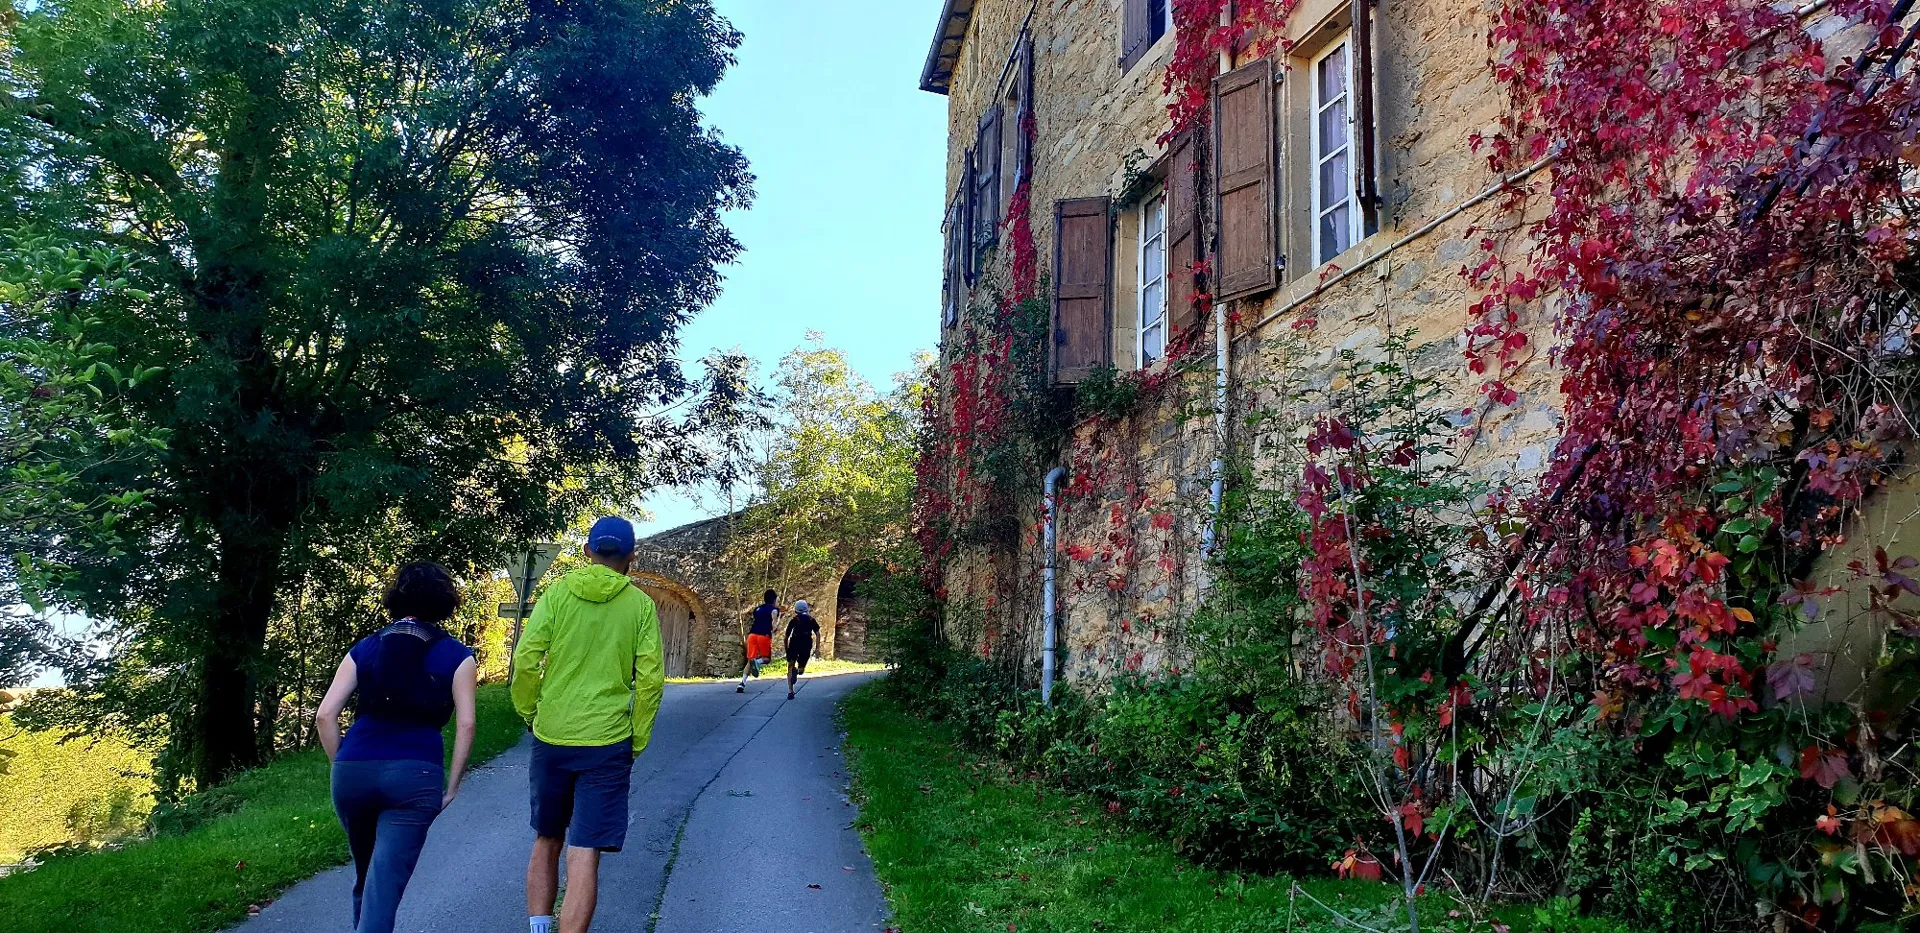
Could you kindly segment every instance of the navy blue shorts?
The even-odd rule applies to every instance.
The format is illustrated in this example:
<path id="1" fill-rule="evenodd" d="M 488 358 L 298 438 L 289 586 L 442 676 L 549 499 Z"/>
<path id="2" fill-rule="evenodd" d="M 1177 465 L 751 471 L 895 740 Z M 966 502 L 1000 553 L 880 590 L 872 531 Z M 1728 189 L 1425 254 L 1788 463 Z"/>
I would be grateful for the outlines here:
<path id="1" fill-rule="evenodd" d="M 565 837 L 569 846 L 616 853 L 623 847 L 629 823 L 629 794 L 634 757 L 630 740 L 611 745 L 580 747 L 552 745 L 535 738 L 530 762 L 531 826 L 538 836 L 549 838 Z"/>

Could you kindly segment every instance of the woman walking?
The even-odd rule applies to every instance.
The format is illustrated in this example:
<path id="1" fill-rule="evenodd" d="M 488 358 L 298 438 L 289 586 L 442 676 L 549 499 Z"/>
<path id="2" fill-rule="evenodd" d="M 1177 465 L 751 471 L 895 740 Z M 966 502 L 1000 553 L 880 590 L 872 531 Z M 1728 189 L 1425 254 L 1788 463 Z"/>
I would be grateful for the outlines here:
<path id="1" fill-rule="evenodd" d="M 399 902 L 417 862 L 431 823 L 458 792 L 475 734 L 476 665 L 472 651 L 440 628 L 460 606 L 456 585 L 446 570 L 430 562 L 404 566 L 382 600 L 392 623 L 356 644 L 342 661 L 315 718 L 320 738 L 332 764 L 332 795 L 338 817 L 346 831 L 356 871 L 353 901 L 355 933 L 392 933 Z M 451 717 L 457 722 L 451 772 L 446 770 L 442 731 Z M 354 693 L 359 695 L 355 718 L 343 741 L 339 716 Z"/>

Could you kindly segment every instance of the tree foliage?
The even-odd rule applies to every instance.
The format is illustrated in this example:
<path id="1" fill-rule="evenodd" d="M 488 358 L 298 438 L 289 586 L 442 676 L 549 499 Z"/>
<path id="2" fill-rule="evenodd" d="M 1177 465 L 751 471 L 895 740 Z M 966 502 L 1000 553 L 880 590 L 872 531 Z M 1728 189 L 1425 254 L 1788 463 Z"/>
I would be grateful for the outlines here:
<path id="1" fill-rule="evenodd" d="M 0 607 L 0 679 L 0 684 L 19 684 L 57 654 L 41 619 L 48 594 L 73 577 L 65 558 L 81 550 L 117 556 L 123 550 L 122 524 L 144 502 L 144 492 L 87 482 L 85 474 L 109 467 L 116 460 L 149 455 L 164 448 L 164 432 L 136 424 L 120 406 L 126 394 L 160 374 L 160 366 L 125 366 L 116 347 L 93 339 L 89 332 L 110 305 L 143 297 L 130 285 L 131 263 L 126 255 L 107 249 L 80 249 L 13 231 L 0 237 Z"/>
<path id="2" fill-rule="evenodd" d="M 128 368 L 166 367 L 127 396 L 142 424 L 171 433 L 169 447 L 85 473 L 84 501 L 98 489 L 151 488 L 151 507 L 123 528 L 139 547 L 86 555 L 62 600 L 112 624 L 115 662 L 82 678 L 92 712 L 169 725 L 174 767 L 209 782 L 260 759 L 280 700 L 267 633 L 287 609 L 286 592 L 325 581 L 363 588 L 369 559 L 428 555 L 465 570 L 489 564 L 512 542 L 538 539 L 593 505 L 720 470 L 749 421 L 742 360 L 709 358 L 705 377 L 686 374 L 677 356 L 677 330 L 719 290 L 719 267 L 739 252 L 719 215 L 748 200 L 751 180 L 741 156 L 702 124 L 696 106 L 729 64 L 739 36 L 704 2 L 500 0 L 193 0 L 164 4 L 68 0 L 14 5 L 0 50 L 2 210 L 83 244 L 111 246 L 133 257 L 130 298 L 85 324 L 84 339 L 113 345 Z"/>
<path id="3" fill-rule="evenodd" d="M 751 504 L 732 525 L 725 561 L 737 572 L 760 578 L 798 577 L 850 567 L 863 560 L 883 559 L 908 538 L 918 445 L 918 419 L 929 384 L 930 359 L 920 357 L 914 370 L 897 376 L 891 391 L 881 392 L 852 370 L 843 352 L 825 345 L 820 334 L 810 334 L 808 343 L 784 356 L 775 375 L 777 413 L 774 428 L 767 434 L 752 477 L 757 487 Z"/>

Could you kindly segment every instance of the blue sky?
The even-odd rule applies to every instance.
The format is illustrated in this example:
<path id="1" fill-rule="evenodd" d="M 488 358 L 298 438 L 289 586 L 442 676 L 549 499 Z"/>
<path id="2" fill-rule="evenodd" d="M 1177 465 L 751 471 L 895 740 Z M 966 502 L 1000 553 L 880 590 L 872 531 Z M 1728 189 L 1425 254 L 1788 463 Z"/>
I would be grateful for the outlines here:
<path id="1" fill-rule="evenodd" d="M 935 0 L 836 0 L 803 4 L 786 0 L 716 0 L 716 6 L 745 36 L 736 65 L 703 108 L 712 126 L 745 152 L 757 177 L 755 206 L 727 219 L 746 252 L 728 271 L 724 296 L 684 332 L 683 359 L 695 360 L 713 348 L 737 348 L 762 362 L 762 375 L 812 329 L 846 352 L 855 369 L 880 386 L 908 366 L 914 350 L 931 349 L 937 340 L 947 99 L 918 89 L 918 81 L 939 11 Z M 718 505 L 686 491 L 658 492 L 645 503 L 655 516 L 640 527 L 643 534 L 707 516 Z"/>

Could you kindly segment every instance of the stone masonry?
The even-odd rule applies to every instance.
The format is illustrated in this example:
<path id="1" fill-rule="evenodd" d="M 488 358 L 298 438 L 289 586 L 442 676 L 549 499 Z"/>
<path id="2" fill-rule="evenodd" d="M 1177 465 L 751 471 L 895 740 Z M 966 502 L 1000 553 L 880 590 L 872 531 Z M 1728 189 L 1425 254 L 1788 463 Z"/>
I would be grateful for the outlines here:
<path id="1" fill-rule="evenodd" d="M 728 515 L 689 524 L 640 539 L 632 574 L 634 581 L 653 597 L 660 608 L 670 676 L 737 676 L 743 667 L 745 634 L 752 609 L 760 603 L 762 590 L 770 586 L 780 589 L 781 605 L 790 607 L 796 599 L 807 599 L 822 627 L 815 649 L 817 657 L 836 658 L 835 634 L 841 582 L 847 568 L 836 567 L 822 573 L 795 577 L 773 568 L 762 574 L 740 574 L 723 565 L 728 529 L 735 516 Z M 682 608 L 690 624 L 677 629 L 673 621 Z M 775 632 L 776 654 L 784 634 L 784 626 Z M 858 630 L 864 635 L 864 620 Z"/>
<path id="2" fill-rule="evenodd" d="M 1337 387 L 1344 353 L 1378 355 L 1389 333 L 1409 334 L 1410 366 L 1449 387 L 1439 404 L 1478 428 L 1461 460 L 1484 477 L 1524 481 L 1543 471 L 1559 427 L 1555 376 L 1546 364 L 1524 368 L 1515 405 L 1487 408 L 1464 362 L 1462 334 L 1474 296 L 1461 271 L 1478 260 L 1484 236 L 1505 243 L 1495 177 L 1470 140 L 1497 131 L 1505 99 L 1488 71 L 1488 7 L 1477 0 L 1409 0 L 1372 6 L 1373 175 L 1379 197 L 1372 222 L 1338 256 L 1315 255 L 1315 76 L 1318 57 L 1354 37 L 1354 0 L 1300 0 L 1286 23 L 1284 51 L 1273 53 L 1272 183 L 1274 287 L 1225 303 L 1233 411 L 1261 405 L 1276 380 Z M 1111 197 L 1111 356 L 1122 373 L 1137 366 L 1142 221 L 1139 178 L 1159 171 L 1171 122 L 1163 85 L 1176 40 L 1170 29 L 1126 67 L 1122 48 L 1133 20 L 1164 5 L 1146 0 L 946 0 L 928 5 L 941 15 L 921 87 L 949 97 L 948 197 L 960 197 L 985 112 L 1004 103 L 1025 34 L 1032 41 L 1030 217 L 1042 279 L 1054 272 L 1055 203 L 1069 199 Z M 1070 679 L 1098 679 L 1122 670 L 1165 670 L 1181 660 L 1171 625 L 1197 603 L 1211 464 L 1221 445 L 1211 417 L 1215 344 L 1211 320 L 1196 327 L 1198 370 L 1181 376 L 1164 399 L 1115 422 L 1093 419 L 1076 426 L 1058 459 L 1074 475 L 1096 475 L 1101 481 L 1062 495 L 1060 552 L 1061 670 Z M 951 634 L 980 648 L 1013 638 L 1038 663 L 1041 475 L 1033 475 L 1018 545 L 964 547 L 947 566 L 949 604 L 960 618 Z M 981 284 L 1006 271 L 1005 245 L 987 258 Z M 951 362 L 958 332 L 948 324 L 942 353 Z M 1224 63 L 1237 68 L 1257 61 L 1249 50 Z M 1201 242 L 1220 242 L 1216 217 Z M 1256 468 L 1280 451 L 1255 449 Z"/>

